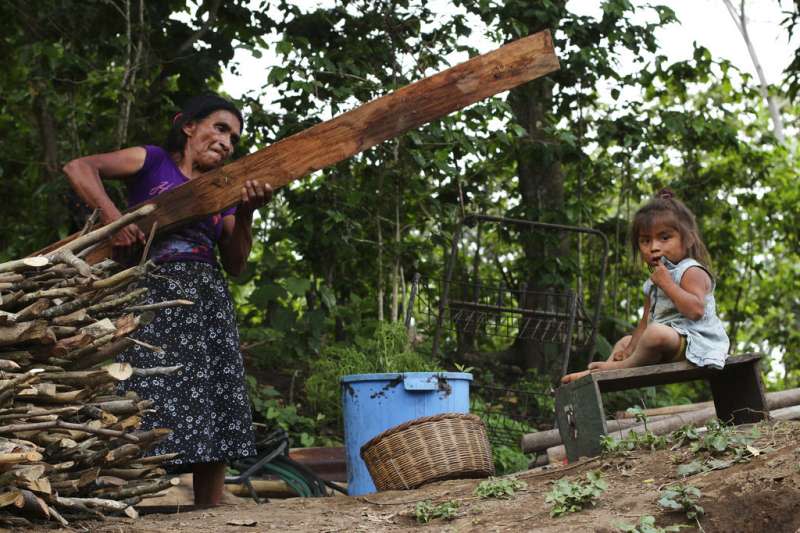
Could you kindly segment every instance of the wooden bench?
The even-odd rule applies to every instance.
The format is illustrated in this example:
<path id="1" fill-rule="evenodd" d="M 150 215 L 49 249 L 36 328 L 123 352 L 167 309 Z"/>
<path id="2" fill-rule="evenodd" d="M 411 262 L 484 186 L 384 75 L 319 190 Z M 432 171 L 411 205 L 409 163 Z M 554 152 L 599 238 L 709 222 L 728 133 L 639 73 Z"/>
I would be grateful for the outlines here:
<path id="1" fill-rule="evenodd" d="M 573 461 L 582 456 L 591 457 L 601 453 L 601 436 L 608 435 L 601 393 L 618 391 L 650 386 L 705 379 L 710 382 L 717 416 L 721 421 L 737 424 L 751 423 L 766 419 L 768 412 L 759 365 L 762 356 L 757 353 L 729 357 L 723 370 L 695 366 L 688 362 L 683 362 L 598 372 L 592 373 L 573 382 L 559 387 L 556 391 L 556 417 L 560 435 L 565 446 L 568 460 Z"/>

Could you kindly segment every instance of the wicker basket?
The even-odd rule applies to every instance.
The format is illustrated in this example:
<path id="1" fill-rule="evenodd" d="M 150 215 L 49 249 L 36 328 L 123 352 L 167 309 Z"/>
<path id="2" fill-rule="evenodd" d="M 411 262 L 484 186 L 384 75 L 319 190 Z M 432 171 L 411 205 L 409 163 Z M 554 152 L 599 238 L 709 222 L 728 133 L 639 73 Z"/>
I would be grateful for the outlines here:
<path id="1" fill-rule="evenodd" d="M 494 474 L 494 467 L 485 425 L 478 416 L 458 413 L 447 413 L 415 419 L 386 430 L 363 445 L 360 452 L 378 491 L 416 488 L 428 482 L 447 479 L 487 477 Z"/>

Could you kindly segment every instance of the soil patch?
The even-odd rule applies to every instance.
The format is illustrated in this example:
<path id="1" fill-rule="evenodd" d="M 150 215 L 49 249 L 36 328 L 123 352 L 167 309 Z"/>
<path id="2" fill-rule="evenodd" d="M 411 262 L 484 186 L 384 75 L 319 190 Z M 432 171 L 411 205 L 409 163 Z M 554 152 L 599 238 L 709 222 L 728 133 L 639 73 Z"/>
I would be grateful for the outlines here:
<path id="1" fill-rule="evenodd" d="M 676 467 L 693 459 L 690 450 L 685 447 L 678 450 L 638 451 L 625 457 L 595 458 L 556 468 L 531 470 L 517 475 L 528 486 L 508 500 L 479 499 L 473 492 L 480 480 L 454 480 L 434 483 L 413 491 L 392 491 L 360 497 L 339 496 L 330 498 L 274 500 L 260 505 L 246 499 L 216 508 L 171 514 L 150 514 L 136 520 L 109 519 L 105 522 L 75 522 L 73 531 L 83 528 L 100 533 L 161 533 L 165 531 L 206 532 L 296 531 L 300 532 L 409 531 L 423 528 L 430 531 L 479 532 L 531 531 L 550 532 L 584 531 L 611 532 L 617 522 L 637 523 L 642 516 L 653 515 L 659 526 L 690 523 L 683 514 L 663 511 L 657 504 L 660 489 L 679 480 Z M 760 424 L 761 437 L 752 444 L 759 456 L 726 468 L 693 475 L 683 481 L 702 490 L 700 503 L 707 511 L 701 523 L 705 532 L 796 532 L 800 526 L 800 422 Z M 581 478 L 590 470 L 600 470 L 609 487 L 594 507 L 558 518 L 551 518 L 545 498 L 555 480 L 563 478 L 570 480 Z M 426 525 L 418 524 L 414 517 L 414 506 L 427 499 L 435 504 L 451 500 L 459 503 L 458 515 L 453 521 L 434 520 Z M 698 531 L 695 525 L 681 531 Z"/>

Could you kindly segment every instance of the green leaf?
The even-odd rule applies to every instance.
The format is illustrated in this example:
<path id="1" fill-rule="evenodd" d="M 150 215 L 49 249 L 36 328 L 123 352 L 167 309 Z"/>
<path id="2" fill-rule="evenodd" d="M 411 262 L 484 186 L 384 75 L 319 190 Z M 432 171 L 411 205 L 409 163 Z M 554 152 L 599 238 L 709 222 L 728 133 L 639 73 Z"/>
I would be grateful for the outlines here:
<path id="1" fill-rule="evenodd" d="M 327 286 L 322 285 L 319 290 L 322 301 L 326 308 L 333 310 L 336 306 L 336 297 L 334 291 Z"/>
<path id="2" fill-rule="evenodd" d="M 311 285 L 310 281 L 304 278 L 290 277 L 284 280 L 284 285 L 286 289 L 292 294 L 299 297 L 305 296 L 306 292 L 310 289 Z"/>

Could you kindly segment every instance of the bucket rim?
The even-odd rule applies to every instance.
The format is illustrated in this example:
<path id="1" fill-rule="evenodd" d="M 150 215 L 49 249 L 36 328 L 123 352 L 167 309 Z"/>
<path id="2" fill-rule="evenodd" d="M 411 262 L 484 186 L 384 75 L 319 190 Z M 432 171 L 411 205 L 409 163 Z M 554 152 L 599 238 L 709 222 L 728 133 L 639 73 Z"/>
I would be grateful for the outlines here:
<path id="1" fill-rule="evenodd" d="M 367 381 L 392 381 L 409 377 L 416 377 L 420 378 L 429 377 L 438 377 L 450 380 L 460 380 L 473 381 L 473 376 L 471 373 L 455 372 L 399 372 L 396 373 L 351 374 L 343 376 L 339 379 L 340 383 L 347 383 Z"/>

